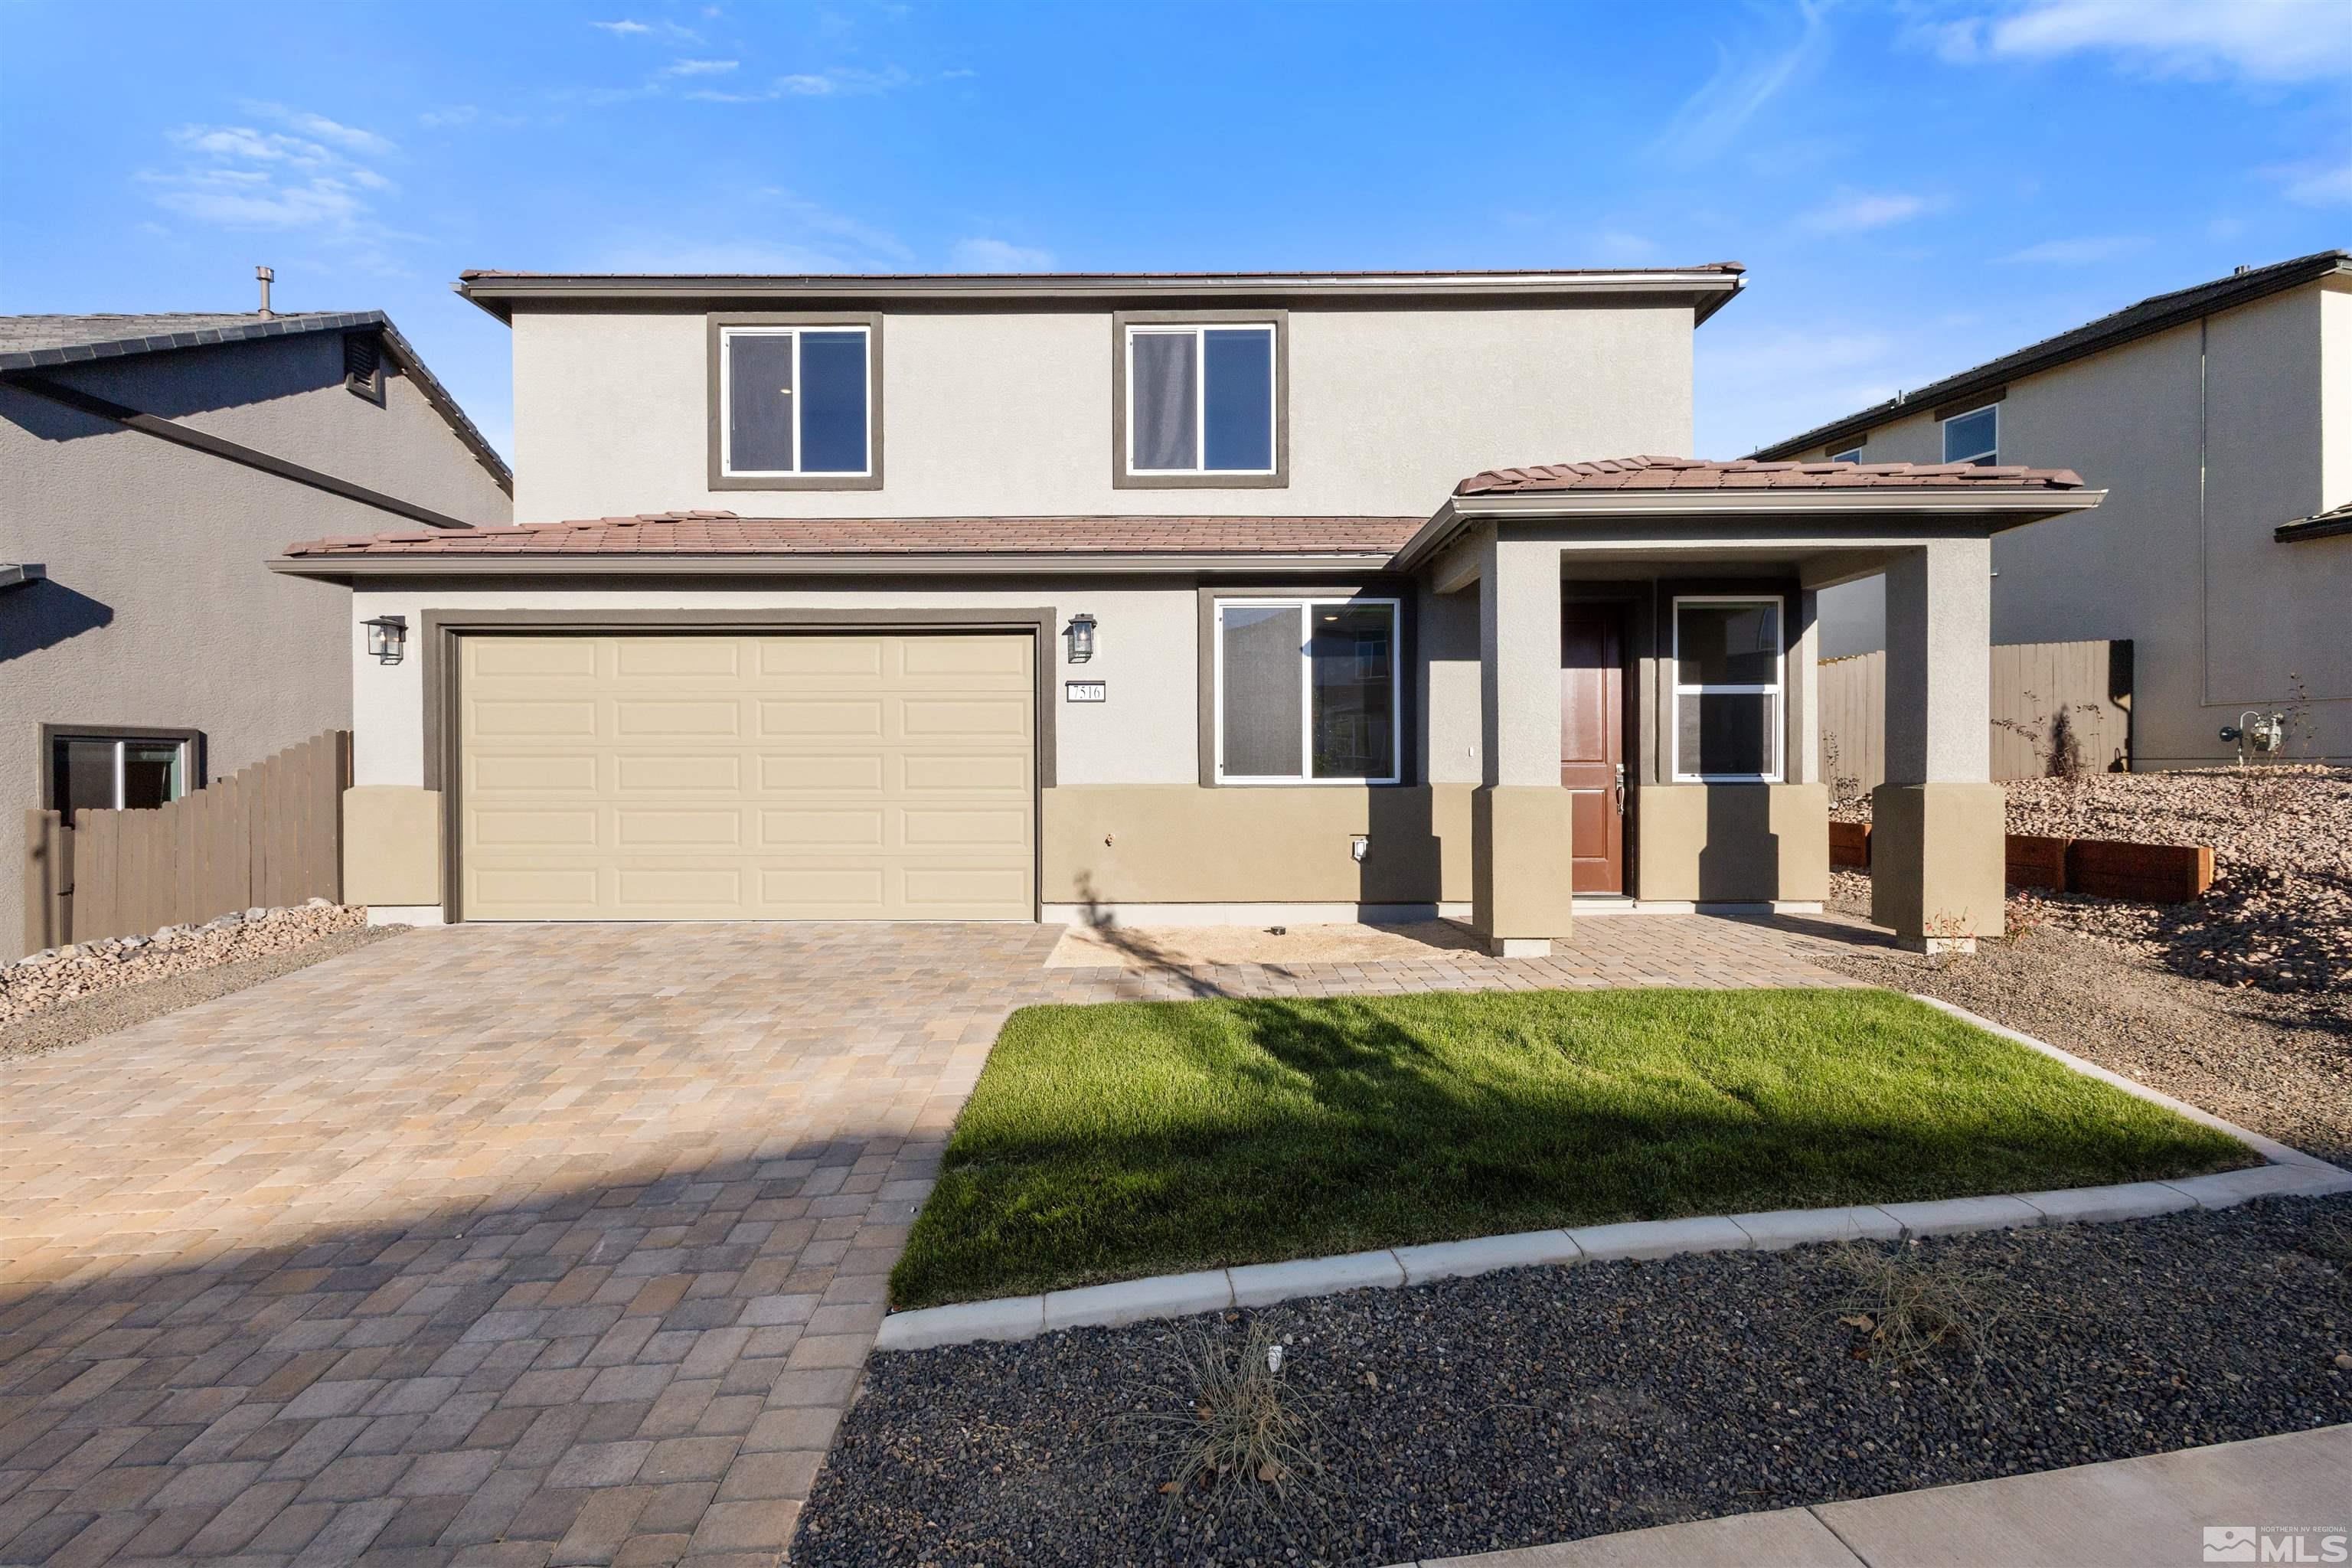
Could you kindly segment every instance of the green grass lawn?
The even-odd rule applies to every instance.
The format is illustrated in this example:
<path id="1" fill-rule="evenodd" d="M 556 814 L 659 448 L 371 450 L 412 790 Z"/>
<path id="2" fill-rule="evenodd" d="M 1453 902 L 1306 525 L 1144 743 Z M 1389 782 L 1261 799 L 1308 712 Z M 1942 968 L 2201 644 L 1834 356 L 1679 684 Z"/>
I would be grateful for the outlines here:
<path id="1" fill-rule="evenodd" d="M 1896 994 L 1879 990 L 1618 991 L 1035 1005 L 1011 1017 L 959 1122 L 891 1286 L 897 1304 L 924 1306 L 1210 1267 L 1578 1224 L 1989 1194 L 2186 1175 L 2259 1163 L 2233 1141 Z"/>

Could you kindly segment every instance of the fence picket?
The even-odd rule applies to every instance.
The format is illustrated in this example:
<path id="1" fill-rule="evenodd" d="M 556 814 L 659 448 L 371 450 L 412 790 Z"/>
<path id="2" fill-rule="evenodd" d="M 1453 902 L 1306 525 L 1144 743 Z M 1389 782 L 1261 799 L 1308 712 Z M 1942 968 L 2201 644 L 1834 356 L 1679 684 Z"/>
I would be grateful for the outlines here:
<path id="1" fill-rule="evenodd" d="M 26 875 L 26 940 L 39 946 L 149 932 L 164 924 L 198 922 L 253 906 L 291 906 L 313 896 L 341 900 L 341 795 L 349 781 L 350 735 L 339 730 L 313 737 L 158 809 L 82 811 L 68 826 L 54 813 L 28 812 L 23 843 Z M 46 890 L 43 918 L 35 919 L 35 889 Z"/>
<path id="2" fill-rule="evenodd" d="M 2015 726 L 2039 731 L 2042 748 L 2047 749 L 2053 713 L 2065 708 L 2087 771 L 2099 772 L 2129 763 L 2129 693 L 2110 693 L 2110 671 L 2116 645 L 2103 640 L 2058 643 L 1996 645 L 1990 649 L 1990 776 L 1998 781 L 2039 776 L 2047 765 L 2032 740 Z M 1840 758 L 1832 770 L 1823 745 L 1823 773 L 1853 780 L 1864 792 L 1885 781 L 1884 651 L 1821 661 L 1817 703 L 1822 738 L 1835 742 Z"/>

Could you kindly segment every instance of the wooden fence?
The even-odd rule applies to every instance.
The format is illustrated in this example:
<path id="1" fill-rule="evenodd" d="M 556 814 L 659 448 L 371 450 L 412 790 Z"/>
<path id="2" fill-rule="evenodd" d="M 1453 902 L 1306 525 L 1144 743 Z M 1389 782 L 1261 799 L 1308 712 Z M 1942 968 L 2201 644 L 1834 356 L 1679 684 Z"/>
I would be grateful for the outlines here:
<path id="1" fill-rule="evenodd" d="M 314 896 L 341 901 L 341 796 L 351 782 L 350 732 L 327 731 L 154 810 L 80 810 L 68 828 L 55 810 L 26 813 L 26 942 L 32 951 L 71 942 L 151 932 L 163 925 L 202 921 L 233 910 L 298 904 Z"/>
<path id="2" fill-rule="evenodd" d="M 1996 645 L 1990 649 L 1990 778 L 2000 781 L 2039 776 L 2049 771 L 2036 746 L 2047 747 L 2053 714 L 2063 708 L 2088 772 L 2129 771 L 2132 644 L 2123 640 Z M 1845 780 L 1864 793 L 1885 781 L 1884 731 L 1885 658 L 1884 651 L 1822 661 L 1818 668 L 1822 776 L 1836 789 Z M 2038 731 L 2040 741 L 2019 731 Z"/>

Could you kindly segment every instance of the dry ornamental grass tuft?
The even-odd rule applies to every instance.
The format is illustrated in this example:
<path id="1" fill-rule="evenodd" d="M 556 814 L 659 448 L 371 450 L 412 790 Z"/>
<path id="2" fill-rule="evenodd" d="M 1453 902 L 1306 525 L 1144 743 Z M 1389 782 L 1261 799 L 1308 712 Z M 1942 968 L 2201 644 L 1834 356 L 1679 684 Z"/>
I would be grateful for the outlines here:
<path id="1" fill-rule="evenodd" d="M 1129 1417 L 1142 1431 L 1154 1472 L 1168 1477 L 1159 1486 L 1171 1513 L 1190 1492 L 1227 1494 L 1252 1507 L 1274 1510 L 1308 1493 L 1322 1463 L 1317 1452 L 1322 1433 L 1305 1394 L 1283 1376 L 1287 1347 L 1262 1322 L 1252 1321 L 1238 1338 L 1213 1328 L 1188 1329 L 1179 1336 L 1181 1373 L 1192 1404 L 1189 1410 L 1145 1409 Z M 1164 1403 L 1168 1390 L 1153 1390 Z"/>

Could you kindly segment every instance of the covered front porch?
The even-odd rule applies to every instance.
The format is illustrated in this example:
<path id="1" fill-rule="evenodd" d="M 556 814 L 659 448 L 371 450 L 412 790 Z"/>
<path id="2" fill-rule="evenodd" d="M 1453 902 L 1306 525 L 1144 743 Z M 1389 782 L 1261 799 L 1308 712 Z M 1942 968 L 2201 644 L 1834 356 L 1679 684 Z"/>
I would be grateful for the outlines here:
<path id="1" fill-rule="evenodd" d="M 1916 950 L 1966 950 L 2002 929 L 2002 794 L 1989 775 L 1990 538 L 1997 531 L 2098 504 L 2071 473 L 1970 467 L 1721 464 L 1652 458 L 1496 471 L 1468 480 L 1395 561 L 1423 584 L 1431 784 L 1456 778 L 1469 787 L 1469 926 L 1490 954 L 1539 958 L 1584 919 L 1605 910 L 1817 910 L 1828 889 L 1828 802 L 1816 711 L 1815 595 L 1834 584 L 1883 572 L 1887 583 L 1886 782 L 1874 792 L 1873 919 Z"/>

